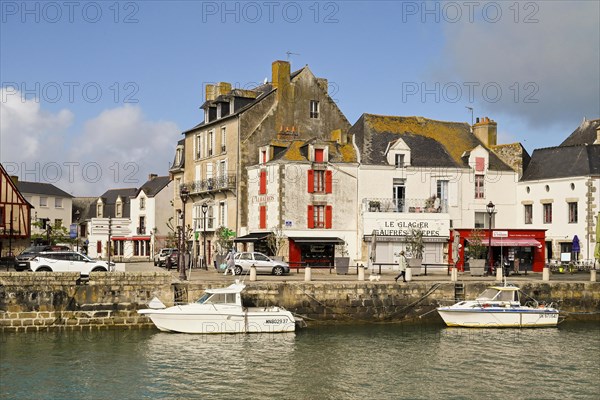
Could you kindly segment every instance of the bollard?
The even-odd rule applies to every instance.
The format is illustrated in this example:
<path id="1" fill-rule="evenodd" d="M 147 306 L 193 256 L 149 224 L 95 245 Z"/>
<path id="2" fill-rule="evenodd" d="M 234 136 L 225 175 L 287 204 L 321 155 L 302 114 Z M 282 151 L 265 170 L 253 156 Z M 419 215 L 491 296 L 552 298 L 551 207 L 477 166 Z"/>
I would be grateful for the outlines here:
<path id="1" fill-rule="evenodd" d="M 499 265 L 496 269 L 496 281 L 501 282 L 503 281 L 503 268 L 500 266 Z"/>
<path id="2" fill-rule="evenodd" d="M 590 281 L 592 282 L 596 282 L 596 275 L 597 271 L 594 269 L 593 268 L 590 272 Z"/>
<path id="3" fill-rule="evenodd" d="M 549 281 L 550 279 L 550 271 L 548 267 L 547 266 L 543 268 L 542 282 L 543 281 Z"/>
<path id="4" fill-rule="evenodd" d="M 255 281 L 257 280 L 257 276 L 255 264 L 250 267 L 250 275 L 249 280 L 251 281 Z"/>
<path id="5" fill-rule="evenodd" d="M 359 265 L 358 268 L 358 281 L 364 281 L 365 279 L 365 269 L 363 265 Z"/>
<path id="6" fill-rule="evenodd" d="M 306 282 L 310 282 L 311 280 L 311 267 L 307 266 L 306 268 L 305 266 L 305 277 L 304 281 Z"/>
<path id="7" fill-rule="evenodd" d="M 458 272 L 457 268 L 453 267 L 451 270 L 451 281 L 453 282 L 457 282 L 458 280 Z"/>
<path id="8" fill-rule="evenodd" d="M 408 266 L 406 268 L 405 274 L 405 278 L 407 282 L 412 281 L 412 268 Z"/>

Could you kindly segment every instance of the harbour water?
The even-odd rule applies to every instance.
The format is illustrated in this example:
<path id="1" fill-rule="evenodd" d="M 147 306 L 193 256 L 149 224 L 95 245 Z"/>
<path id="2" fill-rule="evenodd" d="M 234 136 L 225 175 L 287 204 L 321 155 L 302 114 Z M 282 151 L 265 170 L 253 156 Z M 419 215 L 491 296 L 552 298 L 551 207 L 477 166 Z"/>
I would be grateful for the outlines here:
<path id="1" fill-rule="evenodd" d="M 0 334 L 0 399 L 230 399 L 234 398 L 255 399 L 495 399 L 598 399 L 600 387 L 600 324 L 563 324 L 559 328 L 529 329 L 475 330 L 426 325 L 418 326 L 386 325 L 336 326 L 313 328 L 290 334 L 224 335 L 205 336 L 161 333 L 155 330 L 19 333 Z"/>

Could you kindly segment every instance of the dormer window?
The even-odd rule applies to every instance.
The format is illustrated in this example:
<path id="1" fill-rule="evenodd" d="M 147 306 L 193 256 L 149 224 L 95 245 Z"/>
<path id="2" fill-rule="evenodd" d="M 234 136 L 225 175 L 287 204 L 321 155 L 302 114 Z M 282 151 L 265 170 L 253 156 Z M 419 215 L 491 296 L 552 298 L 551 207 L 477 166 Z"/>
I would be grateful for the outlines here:
<path id="1" fill-rule="evenodd" d="M 404 168 L 405 156 L 404 154 L 395 154 L 395 167 L 398 168 Z"/>
<path id="2" fill-rule="evenodd" d="M 315 147 L 311 145 L 309 151 L 309 157 L 313 163 L 327 163 L 328 161 L 328 153 L 327 148 L 328 147 L 324 146 Z"/>
<path id="3" fill-rule="evenodd" d="M 97 202 L 96 217 L 98 218 L 102 218 L 103 216 L 103 205 L 100 201 L 98 204 Z"/>
<path id="4" fill-rule="evenodd" d="M 115 204 L 115 217 L 120 218 L 122 217 L 122 201 L 120 197 L 118 197 Z"/>
<path id="5" fill-rule="evenodd" d="M 268 162 L 269 160 L 270 151 L 270 146 L 265 146 L 260 148 L 259 149 L 259 162 L 260 164 L 264 164 Z"/>
<path id="6" fill-rule="evenodd" d="M 145 197 L 141 197 L 139 201 L 139 206 L 140 210 L 145 210 L 145 199 L 146 201 Z"/>

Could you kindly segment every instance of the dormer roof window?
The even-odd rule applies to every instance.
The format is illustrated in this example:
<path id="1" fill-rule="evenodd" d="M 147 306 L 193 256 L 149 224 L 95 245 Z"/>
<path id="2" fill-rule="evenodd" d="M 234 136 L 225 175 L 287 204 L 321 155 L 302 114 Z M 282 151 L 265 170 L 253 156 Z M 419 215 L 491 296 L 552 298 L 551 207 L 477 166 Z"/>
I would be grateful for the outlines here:
<path id="1" fill-rule="evenodd" d="M 390 143 L 385 153 L 388 164 L 392 165 L 396 168 L 404 168 L 410 166 L 411 154 L 411 150 L 408 146 L 405 141 L 400 138 L 395 141 Z"/>

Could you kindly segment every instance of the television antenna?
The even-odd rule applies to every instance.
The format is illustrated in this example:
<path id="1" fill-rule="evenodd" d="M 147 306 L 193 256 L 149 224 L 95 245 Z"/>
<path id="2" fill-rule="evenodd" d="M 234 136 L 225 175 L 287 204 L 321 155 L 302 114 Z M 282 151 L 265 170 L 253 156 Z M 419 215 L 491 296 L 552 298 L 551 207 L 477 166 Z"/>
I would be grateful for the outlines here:
<path id="1" fill-rule="evenodd" d="M 474 120 L 473 122 L 474 109 L 472 107 L 466 106 L 464 107 L 466 108 L 470 111 L 471 115 L 471 126 L 473 126 Z"/>
<path id="2" fill-rule="evenodd" d="M 301 55 L 298 53 L 294 53 L 290 51 L 286 51 L 287 58 L 288 62 L 290 60 L 290 56 L 293 55 Z"/>

